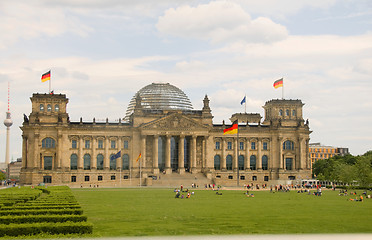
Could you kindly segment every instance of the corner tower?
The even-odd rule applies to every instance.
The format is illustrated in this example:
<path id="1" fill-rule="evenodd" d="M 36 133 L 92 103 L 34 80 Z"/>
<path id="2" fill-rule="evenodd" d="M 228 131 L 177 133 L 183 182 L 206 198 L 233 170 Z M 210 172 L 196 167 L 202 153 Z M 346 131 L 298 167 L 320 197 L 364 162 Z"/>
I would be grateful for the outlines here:
<path id="1" fill-rule="evenodd" d="M 30 98 L 32 103 L 32 111 L 29 117 L 29 124 L 46 123 L 66 123 L 70 120 L 67 112 L 66 113 L 67 102 L 68 104 L 68 99 L 65 94 L 42 94 L 36 93 Z"/>
<path id="2" fill-rule="evenodd" d="M 267 101 L 263 107 L 265 110 L 265 118 L 263 124 L 271 125 L 279 124 L 283 126 L 294 126 L 303 125 L 303 121 L 304 123 L 302 108 L 304 105 L 301 100 L 295 99 L 297 100 L 288 99 L 290 100 L 284 99 L 276 99 Z"/>

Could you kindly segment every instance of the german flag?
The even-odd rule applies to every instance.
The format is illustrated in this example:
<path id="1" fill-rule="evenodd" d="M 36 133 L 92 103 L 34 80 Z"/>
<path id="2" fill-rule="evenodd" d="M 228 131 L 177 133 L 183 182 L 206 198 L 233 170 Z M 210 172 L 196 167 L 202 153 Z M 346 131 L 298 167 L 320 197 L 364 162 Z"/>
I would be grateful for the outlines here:
<path id="1" fill-rule="evenodd" d="M 235 120 L 230 128 L 227 128 L 222 131 L 224 132 L 223 135 L 228 134 L 237 134 L 238 132 L 238 122 L 236 121 Z"/>
<path id="2" fill-rule="evenodd" d="M 141 153 L 140 153 L 136 161 L 137 163 L 138 161 L 142 156 L 141 155 Z"/>
<path id="3" fill-rule="evenodd" d="M 276 89 L 280 87 L 283 87 L 283 78 L 280 79 L 275 81 L 273 85 L 274 88 Z"/>
<path id="4" fill-rule="evenodd" d="M 51 72 L 49 69 L 49 71 L 43 74 L 41 78 L 42 83 L 43 82 L 47 82 L 46 81 L 50 80 L 51 76 Z"/>

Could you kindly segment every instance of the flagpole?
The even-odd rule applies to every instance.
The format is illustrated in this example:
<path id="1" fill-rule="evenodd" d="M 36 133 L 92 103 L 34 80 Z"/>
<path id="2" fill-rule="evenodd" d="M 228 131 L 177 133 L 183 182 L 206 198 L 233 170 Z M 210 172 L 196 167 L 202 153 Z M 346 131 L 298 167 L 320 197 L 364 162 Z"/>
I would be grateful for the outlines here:
<path id="1" fill-rule="evenodd" d="M 246 104 L 247 100 L 246 97 L 246 93 L 245 95 L 245 113 L 247 113 L 246 110 Z"/>
<path id="2" fill-rule="evenodd" d="M 284 78 L 282 78 L 282 100 L 284 100 Z"/>
<path id="3" fill-rule="evenodd" d="M 141 186 L 141 182 L 142 176 L 141 178 L 142 173 L 141 166 L 141 158 L 139 159 L 140 163 L 140 188 Z"/>
<path id="4" fill-rule="evenodd" d="M 237 119 L 237 186 L 239 186 L 239 123 Z"/>

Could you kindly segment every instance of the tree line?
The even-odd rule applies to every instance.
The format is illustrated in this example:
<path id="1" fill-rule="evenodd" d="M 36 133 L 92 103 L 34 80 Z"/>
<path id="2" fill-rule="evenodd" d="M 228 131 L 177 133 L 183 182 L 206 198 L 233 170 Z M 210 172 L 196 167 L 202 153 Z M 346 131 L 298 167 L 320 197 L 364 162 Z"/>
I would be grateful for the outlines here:
<path id="1" fill-rule="evenodd" d="M 327 159 L 323 159 L 316 161 L 313 165 L 313 173 L 316 178 L 321 181 L 326 181 L 342 183 L 348 185 L 354 185 L 365 188 L 370 188 L 372 185 L 372 151 L 369 151 L 362 155 L 354 156 L 350 154 L 343 156 L 335 156 Z"/>

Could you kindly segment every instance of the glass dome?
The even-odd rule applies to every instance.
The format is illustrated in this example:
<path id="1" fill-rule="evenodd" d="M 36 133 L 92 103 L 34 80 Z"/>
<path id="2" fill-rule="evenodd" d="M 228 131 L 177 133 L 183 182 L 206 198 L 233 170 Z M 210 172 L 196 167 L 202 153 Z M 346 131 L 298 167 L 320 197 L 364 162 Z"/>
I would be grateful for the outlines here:
<path id="1" fill-rule="evenodd" d="M 128 106 L 124 120 L 129 120 L 129 116 L 133 113 L 135 106 L 136 102 L 135 98 L 138 93 L 141 98 L 141 102 L 142 108 L 146 109 L 157 110 L 192 110 L 193 108 L 191 103 L 189 99 L 185 93 L 180 89 L 168 83 L 153 83 L 146 86 L 139 90 L 132 98 Z"/>

